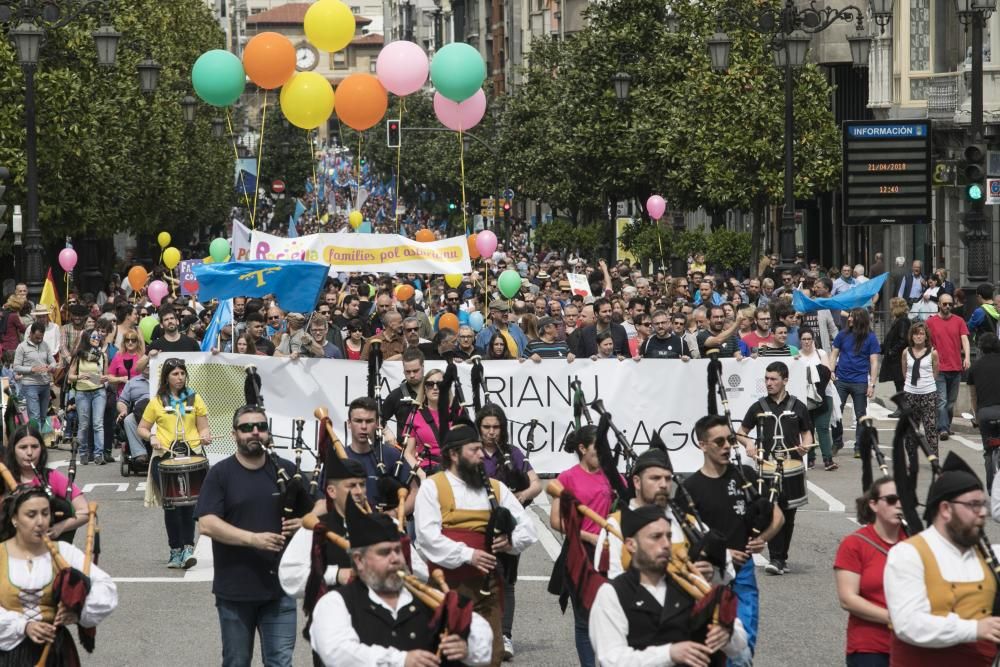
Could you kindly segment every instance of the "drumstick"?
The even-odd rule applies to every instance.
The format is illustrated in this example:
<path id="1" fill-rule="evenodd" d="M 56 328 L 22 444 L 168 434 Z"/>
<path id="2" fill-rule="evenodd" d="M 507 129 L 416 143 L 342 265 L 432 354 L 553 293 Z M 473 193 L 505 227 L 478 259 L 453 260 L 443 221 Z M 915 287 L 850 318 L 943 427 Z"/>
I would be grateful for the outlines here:
<path id="1" fill-rule="evenodd" d="M 584 504 L 579 503 L 575 506 L 580 514 L 591 520 L 609 533 L 617 537 L 621 541 L 625 541 L 619 529 L 609 524 L 606 519 Z M 560 497 L 565 488 L 556 480 L 552 480 L 548 485 L 546 490 L 548 494 L 554 498 Z"/>
<path id="2" fill-rule="evenodd" d="M 398 504 L 397 507 L 397 519 L 399 531 L 402 535 L 406 533 L 406 512 L 404 503 L 409 493 L 408 488 L 404 487 L 397 491 Z"/>
<path id="3" fill-rule="evenodd" d="M 329 413 L 324 407 L 319 407 L 314 410 L 314 416 L 324 425 L 331 440 L 334 449 L 337 455 L 341 459 L 348 459 L 346 451 L 342 442 L 333 429 L 332 423 L 329 418 Z"/>
<path id="4" fill-rule="evenodd" d="M 83 574 L 89 576 L 91 568 L 96 535 L 97 512 L 98 502 L 90 502 L 88 505 L 89 515 L 85 546 L 85 557 L 83 567 Z"/>
<path id="5" fill-rule="evenodd" d="M 328 529 L 326 533 L 326 538 L 335 545 L 345 551 L 350 549 L 350 543 L 342 536 Z M 314 530 L 316 526 L 319 522 L 319 518 L 313 513 L 308 513 L 302 517 L 302 526 L 309 530 Z"/>

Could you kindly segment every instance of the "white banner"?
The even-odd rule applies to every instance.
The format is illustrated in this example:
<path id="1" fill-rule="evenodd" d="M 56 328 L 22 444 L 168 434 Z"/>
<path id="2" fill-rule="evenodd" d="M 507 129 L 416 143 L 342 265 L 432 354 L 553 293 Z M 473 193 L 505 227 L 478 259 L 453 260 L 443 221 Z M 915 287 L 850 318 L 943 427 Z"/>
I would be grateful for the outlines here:
<path id="1" fill-rule="evenodd" d="M 590 285 L 587 277 L 585 274 L 567 273 L 566 276 L 569 282 L 573 294 L 577 294 L 586 297 L 592 296 Z"/>
<path id="2" fill-rule="evenodd" d="M 341 272 L 465 274 L 471 272 L 471 261 L 465 237 L 455 237 L 427 243 L 419 242 L 399 235 L 384 234 L 323 233 L 290 238 L 280 237 L 253 230 L 251 237 L 249 260 L 300 260 L 329 265 L 332 275 Z"/>
<path id="3" fill-rule="evenodd" d="M 246 261 L 250 259 L 251 229 L 242 224 L 237 220 L 233 220 L 233 226 L 231 244 L 231 259 L 237 261 Z"/>
<path id="4" fill-rule="evenodd" d="M 509 361 L 485 361 L 484 399 L 502 405 L 510 423 L 510 441 L 527 451 L 526 437 L 532 420 L 538 420 L 533 449 L 525 452 L 538 473 L 558 473 L 577 463 L 577 456 L 561 451 L 561 444 L 572 427 L 573 413 L 570 383 L 579 378 L 587 402 L 600 398 L 620 429 L 639 454 L 646 449 L 652 432 L 657 430 L 669 449 L 676 471 L 691 472 L 702 466 L 702 456 L 693 438 L 694 423 L 707 413 L 707 360 L 678 361 L 645 359 L 639 362 L 608 360 L 544 361 L 540 363 Z M 158 365 L 168 356 L 186 358 L 191 384 L 208 402 L 213 436 L 212 459 L 232 454 L 231 419 L 234 410 L 243 404 L 244 368 L 253 363 L 262 377 L 264 402 L 280 447 L 288 447 L 294 419 L 306 419 L 303 437 L 310 447 L 314 446 L 317 424 L 312 413 L 317 406 L 326 408 L 345 444 L 349 441 L 345 431 L 348 405 L 352 399 L 366 394 L 367 364 L 341 360 L 276 358 L 230 354 L 162 354 L 154 358 L 151 378 L 158 378 Z M 764 382 L 765 367 L 776 359 L 723 360 L 723 376 L 736 428 L 750 406 L 766 393 Z M 798 397 L 805 396 L 805 365 L 787 358 L 790 374 L 789 390 Z M 402 382 L 401 362 L 386 362 L 381 383 L 383 397 Z M 467 402 L 471 400 L 470 364 L 459 364 L 459 374 Z M 426 368 L 443 367 L 444 362 L 427 362 Z"/>

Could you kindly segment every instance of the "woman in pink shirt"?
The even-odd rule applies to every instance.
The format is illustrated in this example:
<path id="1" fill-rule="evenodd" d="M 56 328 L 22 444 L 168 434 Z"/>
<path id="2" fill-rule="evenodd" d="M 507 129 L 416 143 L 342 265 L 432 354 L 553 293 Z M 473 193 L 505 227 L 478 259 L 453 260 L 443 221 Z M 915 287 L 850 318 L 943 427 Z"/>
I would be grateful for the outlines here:
<path id="1" fill-rule="evenodd" d="M 145 348 L 141 336 L 137 330 L 133 330 L 124 333 L 122 340 L 123 349 L 118 352 L 111 361 L 107 371 L 110 376 L 110 383 L 115 387 L 117 395 L 120 395 L 126 383 L 134 376 L 139 374 L 135 366 L 139 358 L 145 355 Z"/>
<path id="2" fill-rule="evenodd" d="M 442 370 L 435 369 L 426 373 L 424 380 L 416 396 L 416 407 L 411 413 L 411 419 L 409 424 L 404 425 L 403 432 L 406 444 L 404 454 L 411 466 L 416 467 L 418 463 L 423 475 L 428 475 L 440 469 L 440 443 L 443 439 L 440 429 L 439 405 L 443 401 L 446 405 L 451 403 L 451 395 L 441 396 L 444 374 Z M 451 422 L 458 416 L 458 412 L 453 409 Z"/>

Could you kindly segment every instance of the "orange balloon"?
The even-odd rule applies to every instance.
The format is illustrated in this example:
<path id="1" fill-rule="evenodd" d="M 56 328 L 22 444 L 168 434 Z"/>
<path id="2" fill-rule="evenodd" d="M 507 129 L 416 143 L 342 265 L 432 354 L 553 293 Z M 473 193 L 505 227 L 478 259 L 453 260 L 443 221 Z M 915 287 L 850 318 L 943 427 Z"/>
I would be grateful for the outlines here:
<path id="1" fill-rule="evenodd" d="M 273 32 L 264 32 L 253 37 L 246 45 L 243 56 L 244 69 L 248 77 L 259 87 L 268 90 L 277 88 L 285 84 L 295 74 L 296 62 L 295 49 L 289 39 L 283 35 Z"/>
<path id="2" fill-rule="evenodd" d="M 440 317 L 438 324 L 439 330 L 448 329 L 457 332 L 459 328 L 459 321 L 456 315 L 452 313 L 446 313 Z"/>
<path id="3" fill-rule="evenodd" d="M 398 301 L 407 301 L 413 297 L 415 293 L 414 288 L 408 284 L 401 284 L 395 288 L 395 295 Z"/>
<path id="4" fill-rule="evenodd" d="M 415 239 L 420 242 L 431 242 L 435 240 L 434 234 L 430 229 L 422 228 L 415 233 Z"/>
<path id="5" fill-rule="evenodd" d="M 352 128 L 358 131 L 364 131 L 378 124 L 385 115 L 388 104 L 388 96 L 386 90 L 374 75 L 363 73 L 349 75 L 337 86 L 335 96 L 336 101 L 335 110 L 339 119 Z"/>
<path id="6" fill-rule="evenodd" d="M 470 254 L 471 259 L 475 260 L 480 258 L 480 253 L 476 245 L 477 234 L 473 233 L 467 239 L 468 247 Z"/>
<path id="7" fill-rule="evenodd" d="M 144 287 L 148 279 L 148 272 L 141 266 L 137 265 L 132 267 L 128 272 L 127 277 L 130 285 L 134 291 L 139 291 Z"/>

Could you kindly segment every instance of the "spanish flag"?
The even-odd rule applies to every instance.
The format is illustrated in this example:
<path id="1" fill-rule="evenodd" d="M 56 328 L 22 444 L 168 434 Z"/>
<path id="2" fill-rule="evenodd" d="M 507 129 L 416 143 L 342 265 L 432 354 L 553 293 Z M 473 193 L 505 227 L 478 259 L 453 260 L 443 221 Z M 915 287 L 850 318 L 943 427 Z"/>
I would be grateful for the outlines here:
<path id="1" fill-rule="evenodd" d="M 60 306 L 57 295 L 58 293 L 55 285 L 51 267 L 48 271 L 39 302 L 39 304 L 48 307 L 50 314 L 50 321 L 61 327 L 61 319 Z"/>

